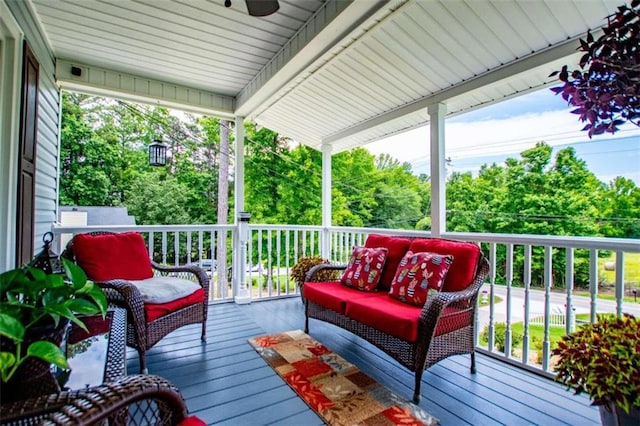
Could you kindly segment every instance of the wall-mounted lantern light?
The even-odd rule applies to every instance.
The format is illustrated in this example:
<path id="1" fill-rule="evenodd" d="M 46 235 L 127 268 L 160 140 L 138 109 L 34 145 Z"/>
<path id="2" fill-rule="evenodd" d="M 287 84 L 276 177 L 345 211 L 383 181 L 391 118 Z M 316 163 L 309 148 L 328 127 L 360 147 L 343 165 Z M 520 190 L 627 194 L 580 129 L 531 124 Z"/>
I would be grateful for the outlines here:
<path id="1" fill-rule="evenodd" d="M 149 145 L 149 164 L 152 166 L 166 166 L 167 149 L 167 145 L 159 140 L 154 140 L 154 142 Z"/>

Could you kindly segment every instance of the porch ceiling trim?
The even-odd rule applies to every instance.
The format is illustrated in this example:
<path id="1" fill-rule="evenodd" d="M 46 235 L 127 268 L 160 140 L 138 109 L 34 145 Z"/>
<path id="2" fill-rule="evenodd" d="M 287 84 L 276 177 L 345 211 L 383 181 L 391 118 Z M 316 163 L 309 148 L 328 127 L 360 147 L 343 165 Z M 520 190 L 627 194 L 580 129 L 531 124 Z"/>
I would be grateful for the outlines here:
<path id="1" fill-rule="evenodd" d="M 378 126 L 425 109 L 432 105 L 445 102 L 450 99 L 489 85 L 545 64 L 573 55 L 579 45 L 579 37 L 574 37 L 554 46 L 534 53 L 525 58 L 504 65 L 456 85 L 379 115 L 328 136 L 322 140 L 322 143 L 335 144 Z M 594 32 L 596 37 L 600 33 Z"/>
<path id="2" fill-rule="evenodd" d="M 299 79 L 302 74 L 309 73 L 309 67 L 333 49 L 337 43 L 369 19 L 377 12 L 389 3 L 389 0 L 364 1 L 340 1 L 330 0 L 325 3 L 314 14 L 280 50 L 241 91 L 237 97 L 237 105 L 236 116 L 251 117 L 257 114 L 256 109 L 264 110 L 266 105 L 270 105 L 279 98 L 279 93 L 294 79 Z"/>
<path id="3" fill-rule="evenodd" d="M 233 119 L 235 102 L 233 97 L 153 79 L 68 61 L 59 59 L 56 64 L 56 77 L 59 84 L 63 89 L 85 93 L 91 95 L 112 97 L 135 102 L 140 102 L 174 108 L 197 114 L 214 115 L 224 119 Z M 82 72 L 80 76 L 73 75 L 71 71 L 72 67 L 77 67 Z"/>

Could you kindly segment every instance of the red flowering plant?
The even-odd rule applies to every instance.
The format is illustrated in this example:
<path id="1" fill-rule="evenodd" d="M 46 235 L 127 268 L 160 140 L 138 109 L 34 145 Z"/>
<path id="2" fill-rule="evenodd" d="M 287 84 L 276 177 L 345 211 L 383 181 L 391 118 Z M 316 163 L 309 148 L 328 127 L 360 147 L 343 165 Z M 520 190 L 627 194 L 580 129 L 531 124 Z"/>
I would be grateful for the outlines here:
<path id="1" fill-rule="evenodd" d="M 575 332 L 565 335 L 551 353 L 559 358 L 555 368 L 557 374 L 556 379 L 578 394 L 585 392 L 589 395 L 594 405 L 608 405 L 615 404 L 628 414 L 631 410 L 640 408 L 640 319 L 628 314 L 618 317 L 612 315 L 598 316 L 598 322 L 581 326 Z"/>
<path id="2" fill-rule="evenodd" d="M 603 29 L 603 34 L 596 40 L 591 32 L 587 32 L 586 39 L 580 39 L 579 51 L 585 52 L 579 62 L 580 69 L 569 71 L 566 65 L 559 71 L 553 72 L 550 77 L 557 75 L 563 85 L 551 88 L 554 93 L 559 94 L 567 101 L 570 106 L 577 107 L 570 112 L 578 115 L 581 122 L 586 123 L 582 130 L 587 131 L 589 137 L 605 133 L 614 133 L 627 121 L 640 127 L 640 0 L 632 0 L 629 6 L 625 5 L 619 6 L 616 13 L 607 17 L 607 24 Z"/>

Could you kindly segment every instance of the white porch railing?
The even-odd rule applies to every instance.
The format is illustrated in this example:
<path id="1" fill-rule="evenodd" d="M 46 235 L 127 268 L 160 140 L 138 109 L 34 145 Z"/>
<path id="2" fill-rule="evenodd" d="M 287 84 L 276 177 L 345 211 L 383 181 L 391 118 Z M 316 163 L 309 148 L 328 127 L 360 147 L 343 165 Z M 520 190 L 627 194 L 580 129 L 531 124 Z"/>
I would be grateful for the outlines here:
<path id="1" fill-rule="evenodd" d="M 626 312 L 640 316 L 640 303 L 635 302 L 631 294 L 640 287 L 640 283 L 625 281 L 625 255 L 640 252 L 640 241 L 624 239 L 493 234 L 447 233 L 441 237 L 479 243 L 490 262 L 491 272 L 483 291 L 487 302 L 481 304 L 477 320 L 476 341 L 479 350 L 544 374 L 551 374 L 553 363 L 550 355 L 554 341 L 558 339 L 557 326 L 562 317 L 563 333 L 573 330 L 577 323 L 595 321 L 597 314 Z M 261 225 L 251 224 L 249 230 L 246 265 L 245 281 L 251 290 L 251 300 L 296 296 L 299 292 L 290 276 L 291 269 L 299 257 L 318 255 L 338 263 L 347 263 L 353 245 L 362 245 L 370 233 L 428 238 L 431 233 L 401 230 L 332 227 L 328 229 L 317 226 Z M 206 268 L 212 279 L 210 302 L 224 302 L 233 300 L 239 286 L 238 279 L 231 271 L 237 231 L 233 225 L 173 225 L 169 226 L 134 226 L 100 227 L 100 230 L 141 232 L 147 241 L 150 255 L 158 262 L 172 264 L 196 263 Z M 605 251 L 614 255 L 615 272 L 610 300 L 598 296 L 603 273 L 598 254 Z M 92 227 L 67 227 L 55 226 L 54 232 L 64 243 L 72 234 L 99 229 Z M 226 260 L 216 258 L 219 245 L 226 247 Z M 587 287 L 582 293 L 576 291 L 576 282 Z"/>

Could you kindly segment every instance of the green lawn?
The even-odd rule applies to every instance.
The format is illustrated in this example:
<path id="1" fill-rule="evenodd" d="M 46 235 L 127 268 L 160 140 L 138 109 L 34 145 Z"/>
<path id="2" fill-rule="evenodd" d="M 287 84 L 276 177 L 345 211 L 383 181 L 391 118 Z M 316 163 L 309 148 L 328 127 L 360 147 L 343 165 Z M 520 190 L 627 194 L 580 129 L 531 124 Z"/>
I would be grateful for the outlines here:
<path id="1" fill-rule="evenodd" d="M 624 270 L 625 270 L 624 277 L 625 286 L 628 288 L 640 288 L 640 253 L 625 253 Z M 599 276 L 602 282 L 612 285 L 615 281 L 615 271 L 607 271 L 604 266 L 606 262 L 613 262 L 615 265 L 615 253 L 612 253 L 608 258 L 600 258 L 598 261 Z"/>
<path id="2" fill-rule="evenodd" d="M 536 355 L 538 364 L 542 356 L 542 345 L 544 337 L 544 327 L 540 325 L 529 325 L 529 333 L 530 351 Z M 511 324 L 512 338 L 512 352 L 519 357 L 519 353 L 523 345 L 524 325 L 523 321 Z M 549 334 L 550 348 L 553 349 L 565 334 L 565 327 L 549 327 Z M 505 323 L 495 323 L 495 345 L 498 350 L 503 350 L 504 346 Z M 488 327 L 485 327 L 480 336 L 480 342 L 486 346 L 488 343 Z M 579 314 L 575 316 L 575 320 L 589 321 L 589 314 Z"/>

